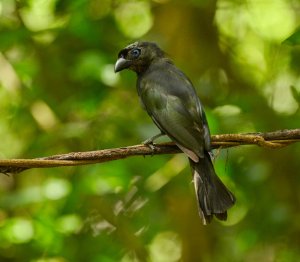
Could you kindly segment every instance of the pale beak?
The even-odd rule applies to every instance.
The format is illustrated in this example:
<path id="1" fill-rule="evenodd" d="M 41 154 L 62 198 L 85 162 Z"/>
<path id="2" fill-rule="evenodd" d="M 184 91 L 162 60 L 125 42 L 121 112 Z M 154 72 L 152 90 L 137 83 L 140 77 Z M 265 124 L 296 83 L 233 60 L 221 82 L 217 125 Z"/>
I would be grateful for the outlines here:
<path id="1" fill-rule="evenodd" d="M 121 57 L 119 58 L 118 59 L 115 64 L 114 71 L 115 69 L 115 73 L 116 73 L 122 70 L 127 68 L 131 65 L 131 61 L 129 60 L 124 59 L 126 58 Z"/>

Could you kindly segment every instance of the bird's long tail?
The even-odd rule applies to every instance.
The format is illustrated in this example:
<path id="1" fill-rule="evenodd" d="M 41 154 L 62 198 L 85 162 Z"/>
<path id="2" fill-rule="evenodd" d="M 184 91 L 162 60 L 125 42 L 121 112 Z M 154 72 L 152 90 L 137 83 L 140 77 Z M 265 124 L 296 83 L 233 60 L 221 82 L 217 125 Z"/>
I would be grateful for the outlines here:
<path id="1" fill-rule="evenodd" d="M 190 163 L 193 173 L 193 180 L 195 188 L 198 204 L 199 212 L 205 225 L 209 223 L 212 219 L 214 214 L 218 219 L 223 220 L 227 220 L 227 209 L 234 205 L 235 201 L 234 195 L 229 191 L 216 174 L 209 153 L 205 152 L 204 158 L 199 158 L 199 162 L 194 162 L 190 159 Z"/>

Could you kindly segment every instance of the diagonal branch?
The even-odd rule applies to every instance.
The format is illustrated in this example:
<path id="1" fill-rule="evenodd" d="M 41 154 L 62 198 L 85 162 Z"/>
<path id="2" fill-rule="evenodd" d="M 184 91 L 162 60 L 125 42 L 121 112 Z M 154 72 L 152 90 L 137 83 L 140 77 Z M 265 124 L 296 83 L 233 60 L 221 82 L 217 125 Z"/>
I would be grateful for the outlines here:
<path id="1" fill-rule="evenodd" d="M 75 152 L 32 159 L 14 159 L 0 160 L 0 173 L 8 174 L 11 173 L 18 173 L 31 168 L 44 168 L 66 166 L 72 166 L 92 164 L 106 162 L 125 158 L 133 156 L 140 156 L 166 154 L 170 154 L 181 153 L 181 150 L 173 143 L 162 143 L 160 144 L 154 144 L 154 149 L 152 149 L 148 146 L 144 145 L 137 145 L 118 148 L 84 152 Z M 212 141 L 212 148 L 226 148 L 244 145 L 257 145 L 262 147 L 275 149 L 287 146 L 293 143 L 300 142 L 300 129 L 292 129 L 290 130 L 282 130 L 264 133 L 229 134 L 214 135 L 211 137 Z"/>

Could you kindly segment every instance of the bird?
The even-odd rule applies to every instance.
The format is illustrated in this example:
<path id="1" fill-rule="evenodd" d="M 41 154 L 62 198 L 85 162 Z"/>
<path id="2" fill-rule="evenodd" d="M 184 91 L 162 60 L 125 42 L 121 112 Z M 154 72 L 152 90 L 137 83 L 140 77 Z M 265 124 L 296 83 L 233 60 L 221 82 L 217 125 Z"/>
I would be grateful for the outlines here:
<path id="1" fill-rule="evenodd" d="M 177 145 L 188 158 L 192 172 L 192 178 L 194 185 L 198 206 L 198 211 L 204 225 L 209 224 L 214 216 L 220 220 L 227 220 L 227 210 L 235 204 L 236 199 L 232 192 L 226 187 L 217 175 L 214 169 L 212 161 L 212 154 L 210 132 L 206 116 L 203 107 L 192 83 L 186 75 L 179 69 L 162 49 L 155 42 L 137 41 L 127 46 L 120 51 L 114 68 L 116 73 L 126 69 L 132 70 L 136 73 L 137 77 L 136 87 L 142 106 L 159 129 L 161 133 L 154 136 L 144 141 L 145 145 L 153 146 L 154 140 L 161 136 L 166 135 Z"/>

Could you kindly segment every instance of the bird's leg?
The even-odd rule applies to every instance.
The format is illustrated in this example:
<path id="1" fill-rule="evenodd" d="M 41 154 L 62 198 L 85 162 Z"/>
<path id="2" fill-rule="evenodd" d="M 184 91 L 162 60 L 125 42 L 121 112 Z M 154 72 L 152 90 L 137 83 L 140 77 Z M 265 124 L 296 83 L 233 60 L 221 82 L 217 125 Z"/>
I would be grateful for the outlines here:
<path id="1" fill-rule="evenodd" d="M 158 134 L 152 137 L 147 139 L 148 140 L 143 141 L 142 144 L 149 146 L 153 151 L 154 149 L 154 145 L 153 147 L 154 141 L 155 140 L 160 137 L 165 135 L 165 134 L 161 132 L 161 133 Z"/>

